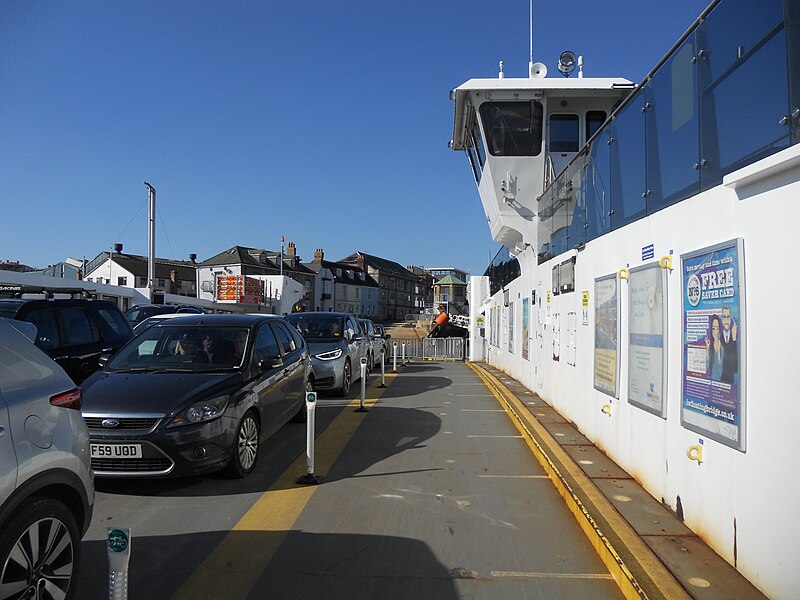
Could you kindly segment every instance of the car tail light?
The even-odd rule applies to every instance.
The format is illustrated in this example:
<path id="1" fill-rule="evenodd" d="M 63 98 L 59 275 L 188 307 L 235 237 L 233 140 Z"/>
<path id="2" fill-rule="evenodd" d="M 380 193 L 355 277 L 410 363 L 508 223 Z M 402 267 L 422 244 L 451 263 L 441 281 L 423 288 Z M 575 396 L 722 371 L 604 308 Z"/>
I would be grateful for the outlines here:
<path id="1" fill-rule="evenodd" d="M 50 403 L 55 406 L 78 410 L 81 408 L 82 400 L 82 393 L 79 387 L 74 389 L 54 396 L 50 398 Z"/>

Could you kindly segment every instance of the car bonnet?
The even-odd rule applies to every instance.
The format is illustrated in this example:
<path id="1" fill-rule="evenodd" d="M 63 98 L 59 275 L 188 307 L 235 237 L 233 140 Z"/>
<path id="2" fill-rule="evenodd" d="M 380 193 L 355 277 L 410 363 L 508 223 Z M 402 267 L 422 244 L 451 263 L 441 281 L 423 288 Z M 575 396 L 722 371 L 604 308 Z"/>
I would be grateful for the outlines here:
<path id="1" fill-rule="evenodd" d="M 171 414 L 178 411 L 193 402 L 238 390 L 243 384 L 241 373 L 160 373 L 156 372 L 140 373 L 109 373 L 99 372 L 83 384 L 82 413 L 133 414 L 139 413 L 158 414 Z"/>

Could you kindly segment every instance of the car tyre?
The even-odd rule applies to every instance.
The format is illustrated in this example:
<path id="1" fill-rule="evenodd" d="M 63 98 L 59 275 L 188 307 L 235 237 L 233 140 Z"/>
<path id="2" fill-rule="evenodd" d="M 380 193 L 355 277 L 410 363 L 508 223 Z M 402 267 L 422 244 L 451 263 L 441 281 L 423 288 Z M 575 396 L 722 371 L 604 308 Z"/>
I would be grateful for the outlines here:
<path id="1" fill-rule="evenodd" d="M 79 571 L 80 557 L 80 533 L 76 519 L 64 504 L 49 498 L 31 498 L 9 519 L 0 535 L 0 597 L 29 597 L 34 598 L 61 597 L 67 599 L 73 597 Z M 19 596 L 23 589 L 28 595 Z"/>
<path id="2" fill-rule="evenodd" d="M 349 359 L 346 359 L 344 366 L 343 379 L 342 385 L 338 391 L 338 395 L 345 398 L 349 394 L 352 381 L 351 365 Z"/>
<path id="3" fill-rule="evenodd" d="M 243 478 L 249 474 L 254 470 L 258 458 L 258 454 L 260 437 L 260 428 L 254 412 L 249 409 L 242 418 L 237 429 L 236 437 L 230 461 L 228 465 L 228 471 L 231 476 L 238 478 Z"/>
<path id="4" fill-rule="evenodd" d="M 313 381 L 310 377 L 306 382 L 304 389 L 303 400 L 299 409 L 297 413 L 292 417 L 292 422 L 297 423 L 307 423 L 307 410 L 305 401 L 306 393 L 314 391 Z"/>

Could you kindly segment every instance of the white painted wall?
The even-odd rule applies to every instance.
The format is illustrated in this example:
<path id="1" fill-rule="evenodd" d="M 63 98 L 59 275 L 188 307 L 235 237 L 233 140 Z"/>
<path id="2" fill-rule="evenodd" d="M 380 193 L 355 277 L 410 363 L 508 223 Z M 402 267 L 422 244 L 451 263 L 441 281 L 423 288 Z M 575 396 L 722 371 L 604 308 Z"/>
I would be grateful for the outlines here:
<path id="1" fill-rule="evenodd" d="M 686 524 L 763 592 L 773 598 L 800 598 L 800 569 L 795 568 L 800 554 L 800 519 L 795 505 L 800 494 L 800 480 L 793 470 L 800 461 L 800 443 L 797 439 L 798 399 L 793 371 L 796 367 L 796 354 L 792 351 L 800 331 L 794 312 L 800 286 L 794 263 L 800 205 L 800 146 L 794 146 L 726 178 L 724 184 L 591 242 L 577 255 L 575 292 L 547 298 L 551 267 L 565 258 L 561 256 L 537 268 L 530 248 L 520 262 L 523 275 L 508 286 L 515 313 L 514 354 L 508 352 L 508 316 L 504 313 L 499 347 L 489 349 L 488 361 L 536 391 L 633 476 L 656 498 L 674 509 L 680 496 Z M 747 449 L 744 453 L 682 428 L 680 421 L 682 361 L 682 280 L 679 255 L 738 237 L 744 238 L 746 346 L 740 347 L 746 366 L 745 396 Z M 628 326 L 627 282 L 619 281 L 621 304 L 619 400 L 593 388 L 594 332 L 594 278 L 641 265 L 641 248 L 654 243 L 656 259 L 672 253 L 674 270 L 667 276 L 667 419 L 663 419 L 627 403 Z M 577 311 L 575 367 L 564 361 L 565 337 L 561 335 L 561 361 L 552 360 L 553 337 L 557 314 L 563 327 L 567 313 Z M 537 306 L 531 308 L 531 361 L 521 359 L 521 299 L 537 288 Z M 543 323 L 544 359 L 536 359 L 536 317 Z M 581 291 L 590 292 L 589 322 L 584 326 L 581 321 Z M 703 439 L 703 463 L 688 460 L 687 449 Z M 491 304 L 503 306 L 502 291 L 493 297 Z M 610 416 L 600 412 L 605 404 L 611 404 Z"/>

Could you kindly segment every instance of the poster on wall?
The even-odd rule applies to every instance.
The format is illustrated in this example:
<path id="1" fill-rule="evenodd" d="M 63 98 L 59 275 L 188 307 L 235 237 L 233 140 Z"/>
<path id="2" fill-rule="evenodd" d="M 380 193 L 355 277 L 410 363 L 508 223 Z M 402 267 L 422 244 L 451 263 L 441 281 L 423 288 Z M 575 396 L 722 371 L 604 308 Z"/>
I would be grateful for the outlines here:
<path id="1" fill-rule="evenodd" d="M 595 279 L 595 334 L 594 357 L 594 388 L 615 398 L 619 398 L 618 383 L 619 366 L 618 321 L 618 287 L 616 274 Z"/>
<path id="2" fill-rule="evenodd" d="M 522 299 L 522 348 L 521 353 L 524 360 L 529 360 L 529 310 L 530 302 L 528 298 Z"/>
<path id="3" fill-rule="evenodd" d="M 681 424 L 687 429 L 704 434 L 716 441 L 745 452 L 745 343 L 746 339 L 743 256 L 743 240 L 735 239 L 681 256 L 683 300 L 683 355 Z"/>
<path id="4" fill-rule="evenodd" d="M 514 352 L 513 348 L 514 340 L 514 304 L 513 302 L 508 305 L 508 352 L 512 355 Z"/>
<path id="5" fill-rule="evenodd" d="M 666 287 L 665 282 L 666 272 L 657 262 L 629 270 L 629 319 L 628 386 L 628 403 L 666 419 L 666 384 L 664 375 L 667 371 L 665 346 L 666 318 Z"/>

